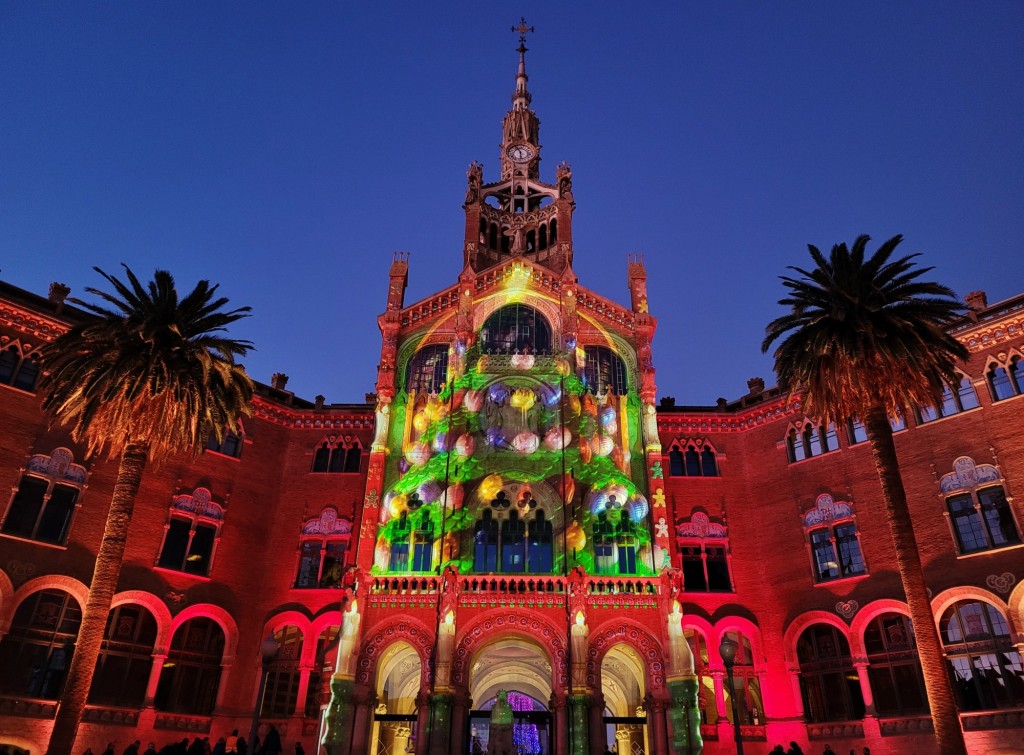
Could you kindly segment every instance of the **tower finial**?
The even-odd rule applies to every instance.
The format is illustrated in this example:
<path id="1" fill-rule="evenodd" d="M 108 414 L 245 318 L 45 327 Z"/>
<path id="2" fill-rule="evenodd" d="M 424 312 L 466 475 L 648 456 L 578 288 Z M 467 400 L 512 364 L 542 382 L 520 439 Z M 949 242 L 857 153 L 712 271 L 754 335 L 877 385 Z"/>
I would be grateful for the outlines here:
<path id="1" fill-rule="evenodd" d="M 525 54 L 528 49 L 526 45 L 526 34 L 535 32 L 535 28 L 526 24 L 525 17 L 521 17 L 519 24 L 511 28 L 512 31 L 519 33 L 519 45 L 517 49 L 520 55 L 516 81 L 516 88 L 513 97 L 513 109 L 520 110 L 528 109 L 531 98 L 526 88 L 527 80 L 525 65 Z"/>

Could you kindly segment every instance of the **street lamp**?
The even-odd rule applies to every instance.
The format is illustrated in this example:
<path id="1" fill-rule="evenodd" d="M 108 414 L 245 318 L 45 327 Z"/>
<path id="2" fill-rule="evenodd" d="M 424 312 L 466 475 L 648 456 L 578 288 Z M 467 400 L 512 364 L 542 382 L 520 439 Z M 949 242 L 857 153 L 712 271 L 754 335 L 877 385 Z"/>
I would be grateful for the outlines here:
<path id="1" fill-rule="evenodd" d="M 262 663 L 257 697 L 247 743 L 250 752 L 254 752 L 256 738 L 258 733 L 259 719 L 265 693 L 266 683 L 271 663 L 279 651 L 279 645 L 273 635 L 269 635 L 261 642 L 260 651 Z"/>
<path id="2" fill-rule="evenodd" d="M 726 668 L 728 679 L 735 741 L 737 755 L 743 755 L 743 748 L 736 699 L 733 670 L 736 653 L 739 647 L 738 643 L 727 636 L 723 636 L 719 646 L 720 655 Z"/>

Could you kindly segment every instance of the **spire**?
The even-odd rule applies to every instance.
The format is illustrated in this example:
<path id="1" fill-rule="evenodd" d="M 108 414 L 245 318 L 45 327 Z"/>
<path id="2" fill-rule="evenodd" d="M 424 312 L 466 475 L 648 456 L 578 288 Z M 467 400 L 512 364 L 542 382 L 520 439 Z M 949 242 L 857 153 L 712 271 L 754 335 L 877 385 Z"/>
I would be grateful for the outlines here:
<path id="1" fill-rule="evenodd" d="M 526 46 L 526 34 L 534 32 L 534 27 L 526 25 L 525 17 L 521 17 L 519 25 L 512 27 L 512 31 L 520 33 L 518 50 L 519 54 L 519 61 L 516 80 L 516 87 L 512 98 L 513 110 L 524 111 L 529 109 L 531 97 L 527 89 L 528 78 L 525 65 L 525 53 L 529 50 Z"/>

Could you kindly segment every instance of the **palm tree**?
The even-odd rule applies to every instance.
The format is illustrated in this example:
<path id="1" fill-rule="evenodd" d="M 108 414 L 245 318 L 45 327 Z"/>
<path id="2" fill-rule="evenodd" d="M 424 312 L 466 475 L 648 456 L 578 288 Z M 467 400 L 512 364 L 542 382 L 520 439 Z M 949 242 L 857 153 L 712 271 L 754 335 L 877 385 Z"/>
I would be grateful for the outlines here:
<path id="1" fill-rule="evenodd" d="M 114 287 L 114 294 L 87 288 L 112 308 L 72 300 L 91 314 L 44 348 L 43 408 L 69 428 L 74 439 L 85 444 L 89 455 L 106 452 L 109 458 L 119 457 L 119 468 L 72 661 L 47 751 L 51 755 L 66 755 L 71 752 L 90 688 L 119 574 L 135 500 L 147 460 L 157 463 L 171 454 L 187 450 L 199 453 L 210 433 L 221 439 L 226 428 L 236 430 L 239 416 L 249 413 L 254 384 L 234 357 L 246 354 L 252 344 L 223 337 L 226 326 L 248 315 L 248 306 L 223 312 L 227 298 L 214 298 L 218 287 L 202 280 L 180 301 L 171 274 L 158 269 L 146 288 L 126 265 L 127 284 L 95 268 Z"/>
<path id="2" fill-rule="evenodd" d="M 802 277 L 781 276 L 789 294 L 778 302 L 792 311 L 768 324 L 762 349 L 765 353 L 780 338 L 774 357 L 780 388 L 802 394 L 806 411 L 824 421 L 842 422 L 855 417 L 863 419 L 879 479 L 898 566 L 916 639 L 939 751 L 945 755 L 967 753 L 930 603 L 901 475 L 889 418 L 915 405 L 938 405 L 946 385 L 959 385 L 956 364 L 968 356 L 967 349 L 945 330 L 964 311 L 952 290 L 939 284 L 919 279 L 933 269 L 917 267 L 913 255 L 891 259 L 902 238 L 899 234 L 881 245 L 873 255 L 864 259 L 869 236 L 861 235 L 849 249 L 844 243 L 834 246 L 828 258 L 813 246 L 808 246 L 815 265 L 811 270 L 789 267 Z"/>

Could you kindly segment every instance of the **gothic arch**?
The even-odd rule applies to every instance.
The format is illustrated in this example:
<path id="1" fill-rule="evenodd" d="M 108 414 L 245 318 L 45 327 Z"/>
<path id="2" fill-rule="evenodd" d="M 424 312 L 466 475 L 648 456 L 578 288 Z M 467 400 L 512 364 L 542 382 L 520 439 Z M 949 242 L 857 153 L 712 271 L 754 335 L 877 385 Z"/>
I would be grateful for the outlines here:
<path id="1" fill-rule="evenodd" d="M 853 654 L 855 645 L 860 645 L 859 641 L 855 643 L 851 635 L 851 628 L 835 614 L 827 611 L 814 610 L 806 612 L 795 618 L 784 632 L 784 645 L 783 649 L 785 662 L 789 664 L 797 665 L 799 661 L 797 646 L 800 637 L 806 629 L 815 624 L 825 624 L 837 628 L 847 640 Z"/>
<path id="2" fill-rule="evenodd" d="M 546 320 L 551 332 L 552 349 L 556 349 L 560 343 L 561 331 L 561 317 L 558 299 L 553 299 L 540 292 L 531 290 L 524 295 L 519 303 L 534 309 Z M 482 328 L 487 319 L 499 309 L 509 304 L 508 293 L 503 287 L 489 293 L 475 303 L 473 314 L 474 330 Z"/>
<path id="3" fill-rule="evenodd" d="M 172 620 L 171 614 L 166 604 L 158 597 L 145 591 L 137 590 L 119 592 L 112 597 L 111 609 L 124 604 L 136 604 L 145 607 L 153 615 L 157 628 L 157 632 L 154 643 L 153 654 L 165 654 L 170 645 Z"/>
<path id="4" fill-rule="evenodd" d="M 342 623 L 342 611 L 335 609 L 324 612 L 309 622 L 308 633 L 302 651 L 302 662 L 312 664 L 316 658 L 317 648 L 317 643 L 321 634 L 329 627 L 336 627 L 340 630 Z"/>
<path id="5" fill-rule="evenodd" d="M 566 649 L 564 637 L 565 629 L 557 627 L 541 615 L 517 613 L 515 609 L 499 608 L 485 612 L 457 636 L 452 672 L 453 683 L 459 686 L 468 685 L 468 671 L 472 657 L 479 648 L 502 636 L 516 636 L 538 644 L 547 652 L 552 666 L 552 689 L 563 689 L 567 683 Z"/>
<path id="6" fill-rule="evenodd" d="M 238 630 L 233 618 L 224 608 L 211 604 L 195 604 L 184 609 L 174 617 L 171 626 L 171 636 L 187 621 L 193 618 L 200 617 L 210 618 L 220 626 L 225 636 L 225 643 L 222 658 L 222 665 L 229 665 L 233 663 L 237 652 L 238 640 Z"/>
<path id="7" fill-rule="evenodd" d="M 425 677 L 428 672 L 430 651 L 434 632 L 421 622 L 410 617 L 402 617 L 376 626 L 372 635 L 368 634 L 361 645 L 358 664 L 357 678 L 360 683 L 370 685 L 375 681 L 377 664 L 386 649 L 395 642 L 404 641 L 417 651 Z"/>
<path id="8" fill-rule="evenodd" d="M 599 682 L 599 671 L 603 660 L 608 651 L 616 645 L 623 644 L 630 646 L 638 653 L 643 662 L 649 693 L 663 690 L 665 686 L 665 675 L 664 652 L 661 644 L 645 627 L 631 620 L 611 619 L 601 624 L 597 630 L 592 632 L 588 648 L 587 669 L 587 683 L 597 690 Z"/>
<path id="9" fill-rule="evenodd" d="M 309 632 L 311 623 L 307 615 L 297 611 L 291 610 L 272 615 L 265 623 L 263 636 L 265 637 L 286 626 L 296 626 L 302 631 L 304 642 L 309 639 Z"/>

